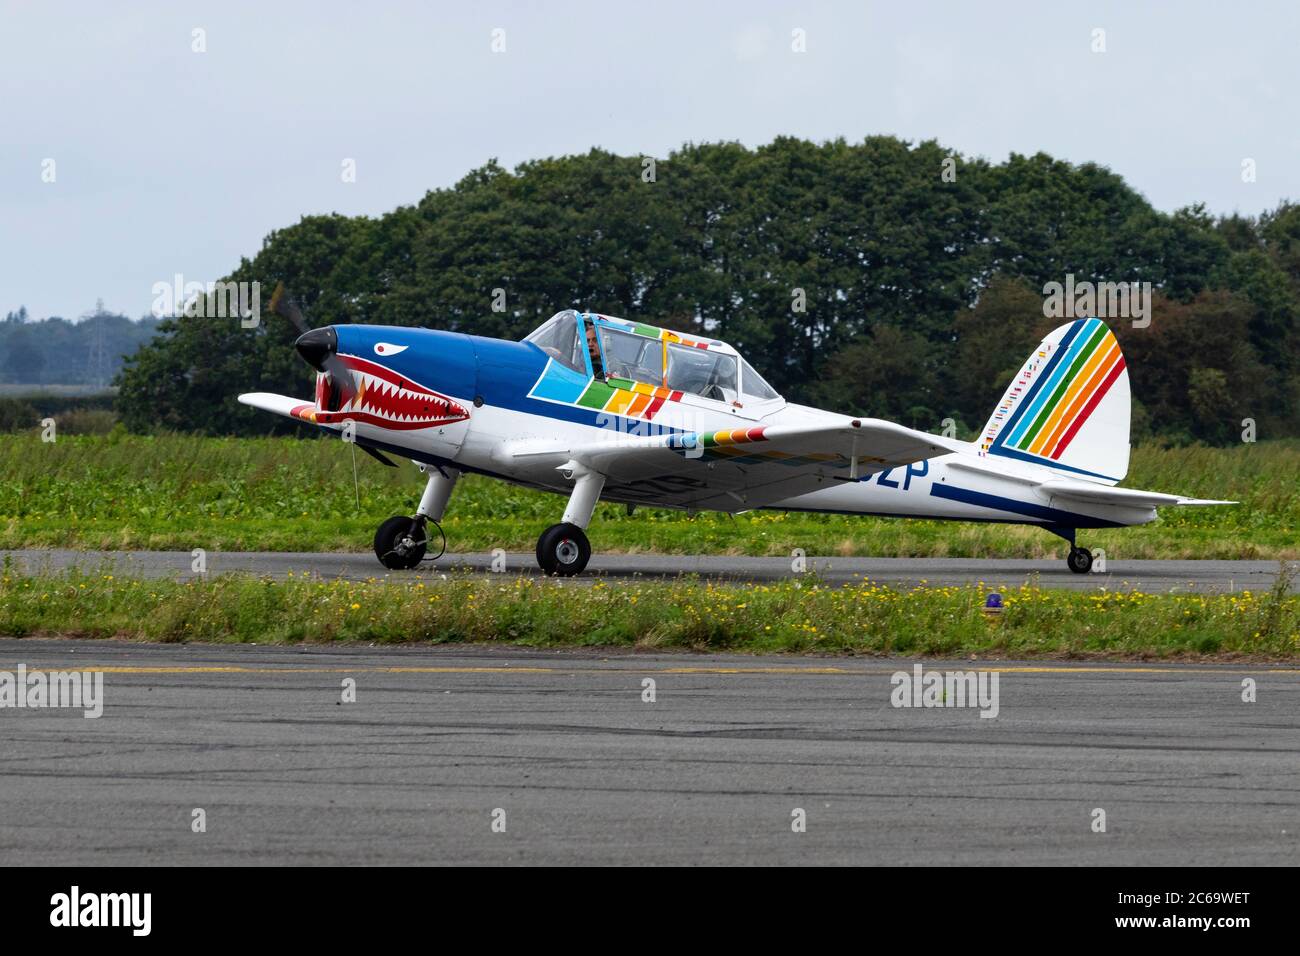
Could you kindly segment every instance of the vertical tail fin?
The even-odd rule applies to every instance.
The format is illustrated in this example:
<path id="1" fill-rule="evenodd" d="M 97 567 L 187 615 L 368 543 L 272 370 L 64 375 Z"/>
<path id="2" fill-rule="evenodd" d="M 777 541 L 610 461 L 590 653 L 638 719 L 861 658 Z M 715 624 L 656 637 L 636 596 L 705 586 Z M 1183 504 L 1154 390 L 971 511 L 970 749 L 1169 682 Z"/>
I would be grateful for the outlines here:
<path id="1" fill-rule="evenodd" d="M 1005 457 L 1041 465 L 1070 475 L 1115 485 L 1126 475 L 1129 461 L 1130 389 L 1125 361 L 1115 336 L 1102 321 L 1083 318 L 1053 330 L 1040 344 L 1013 379 L 977 441 L 980 455 Z"/>

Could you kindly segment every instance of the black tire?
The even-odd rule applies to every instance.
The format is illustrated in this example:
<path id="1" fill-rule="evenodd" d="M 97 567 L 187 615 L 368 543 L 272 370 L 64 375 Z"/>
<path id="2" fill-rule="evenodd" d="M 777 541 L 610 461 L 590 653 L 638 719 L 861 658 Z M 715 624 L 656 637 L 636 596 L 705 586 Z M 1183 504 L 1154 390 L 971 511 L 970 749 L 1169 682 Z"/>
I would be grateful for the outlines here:
<path id="1" fill-rule="evenodd" d="M 1086 574 L 1090 572 L 1093 562 L 1093 556 L 1091 552 L 1084 548 L 1073 548 L 1070 553 L 1067 559 L 1068 566 L 1071 571 L 1078 574 Z"/>
<path id="2" fill-rule="evenodd" d="M 391 570 L 405 570 L 417 567 L 425 555 L 427 546 L 427 537 L 423 528 L 412 517 L 396 516 L 388 519 L 379 526 L 374 539 L 374 550 L 381 564 Z M 413 544 L 405 544 L 403 538 L 413 538 Z"/>
<path id="3" fill-rule="evenodd" d="M 560 523 L 546 529 L 539 538 L 536 553 L 539 566 L 546 575 L 571 576 L 581 573 L 585 568 L 591 556 L 590 543 L 582 529 L 571 523 Z"/>

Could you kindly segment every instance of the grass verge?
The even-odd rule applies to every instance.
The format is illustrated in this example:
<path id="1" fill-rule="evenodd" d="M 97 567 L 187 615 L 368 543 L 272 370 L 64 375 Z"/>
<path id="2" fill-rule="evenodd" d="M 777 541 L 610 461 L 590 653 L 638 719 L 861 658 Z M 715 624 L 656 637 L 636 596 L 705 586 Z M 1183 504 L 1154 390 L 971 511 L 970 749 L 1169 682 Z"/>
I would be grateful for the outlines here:
<path id="1" fill-rule="evenodd" d="M 538 579 L 455 578 L 429 585 L 380 579 L 358 582 L 301 579 L 273 580 L 231 574 L 197 582 L 124 578 L 104 573 L 22 574 L 7 566 L 0 576 L 0 635 L 117 638 L 165 642 L 317 642 L 432 643 L 482 642 L 545 647 L 586 646 L 770 653 L 1114 658 L 1119 659 L 1244 658 L 1294 662 L 1300 658 L 1300 597 L 1286 593 L 1287 573 L 1272 592 L 1219 595 L 1154 595 L 1139 593 L 1080 593 L 1027 587 L 1004 592 L 1005 610 L 993 618 L 982 610 L 985 591 L 978 586 L 897 590 L 870 584 L 830 587 L 812 578 L 742 589 L 692 580 L 659 583 L 570 585 Z"/>

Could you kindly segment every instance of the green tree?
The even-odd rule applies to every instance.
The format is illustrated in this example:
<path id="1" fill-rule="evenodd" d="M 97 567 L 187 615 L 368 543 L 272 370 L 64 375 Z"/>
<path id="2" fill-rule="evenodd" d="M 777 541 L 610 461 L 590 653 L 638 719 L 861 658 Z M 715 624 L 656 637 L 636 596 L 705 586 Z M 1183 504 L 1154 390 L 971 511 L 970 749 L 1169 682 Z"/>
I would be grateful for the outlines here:
<path id="1" fill-rule="evenodd" d="M 872 327 L 860 340 L 841 349 L 827 364 L 823 375 L 812 391 L 814 400 L 820 405 L 847 413 L 892 420 L 925 430 L 940 431 L 942 419 L 951 408 L 943 392 L 936 346 L 921 333 L 886 325 Z"/>
<path id="2" fill-rule="evenodd" d="M 283 280 L 314 325 L 355 322 L 436 327 L 491 336 L 520 337 L 560 308 L 580 307 L 722 338 L 734 344 L 787 398 L 894 416 L 929 428 L 949 415 L 978 428 L 1024 355 L 1056 321 L 1042 319 L 1042 286 L 1051 280 L 1150 281 L 1179 329 L 1207 327 L 1145 367 L 1134 357 L 1134 383 L 1153 429 L 1185 437 L 1210 435 L 1188 397 L 1192 369 L 1217 369 L 1225 375 L 1234 403 L 1245 389 L 1290 411 L 1271 415 L 1273 428 L 1293 428 L 1300 362 L 1297 304 L 1300 299 L 1300 212 L 1287 203 L 1262 217 L 1213 220 L 1200 205 L 1162 214 L 1113 172 L 1094 164 L 1074 165 L 1040 153 L 995 163 L 958 156 L 937 143 L 877 136 L 815 143 L 785 136 L 752 150 L 736 143 L 688 144 L 656 161 L 652 178 L 641 158 L 595 149 L 581 155 L 539 159 L 508 170 L 492 160 L 449 187 L 379 217 L 312 216 L 270 234 L 254 257 L 242 260 L 228 278 L 272 288 Z M 246 389 L 308 395 L 313 375 L 291 349 L 296 329 L 266 313 L 259 329 L 245 330 L 234 320 L 170 318 L 121 374 L 120 413 L 132 429 L 179 428 L 217 433 L 296 429 L 235 403 Z M 1158 315 L 1148 336 L 1124 340 L 1139 353 L 1178 337 Z M 1215 396 L 1215 377 L 1199 374 L 1200 410 Z M 69 330 L 51 325 L 51 342 Z"/>
<path id="3" fill-rule="evenodd" d="M 951 366 L 951 399 L 960 419 L 972 428 L 979 428 L 987 421 L 1012 378 L 1019 370 L 1031 351 L 1060 320 L 1045 318 L 1043 312 L 1044 297 L 1021 280 L 999 275 L 993 278 L 973 308 L 959 310 L 953 324 L 955 336 Z"/>

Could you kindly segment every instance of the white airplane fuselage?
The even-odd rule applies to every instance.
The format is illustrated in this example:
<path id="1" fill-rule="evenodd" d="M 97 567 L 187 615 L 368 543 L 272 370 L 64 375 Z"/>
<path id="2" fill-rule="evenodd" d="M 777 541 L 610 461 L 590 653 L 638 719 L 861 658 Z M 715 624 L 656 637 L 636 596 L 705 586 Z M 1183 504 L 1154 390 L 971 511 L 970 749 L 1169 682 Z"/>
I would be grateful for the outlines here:
<path id="1" fill-rule="evenodd" d="M 547 573 L 579 573 L 591 552 L 584 531 L 598 500 L 645 506 L 730 512 L 769 510 L 1035 525 L 1070 542 L 1070 570 L 1083 574 L 1091 567 L 1091 554 L 1075 544 L 1076 530 L 1137 525 L 1155 520 L 1158 506 L 1230 504 L 1114 487 L 1129 468 L 1129 389 L 1124 360 L 1113 334 L 1097 319 L 1079 320 L 1050 332 L 1014 377 L 976 442 L 961 442 L 876 419 L 862 419 L 784 401 L 728 346 L 622 320 L 565 312 L 521 342 L 421 329 L 350 325 L 311 330 L 296 343 L 305 360 L 321 369 L 314 403 L 262 392 L 240 396 L 244 403 L 345 434 L 369 449 L 408 457 L 428 470 L 426 490 L 415 516 L 390 518 L 376 533 L 376 553 L 387 567 L 410 567 L 425 553 L 424 522 L 439 521 L 459 474 L 476 473 L 570 497 L 563 519 L 539 538 L 538 557 Z M 576 323 L 616 338 L 585 343 L 571 331 Z M 698 367 L 714 368 L 709 381 L 688 385 L 687 373 Z M 558 342 L 545 336 L 561 319 L 570 323 L 568 338 Z"/>

